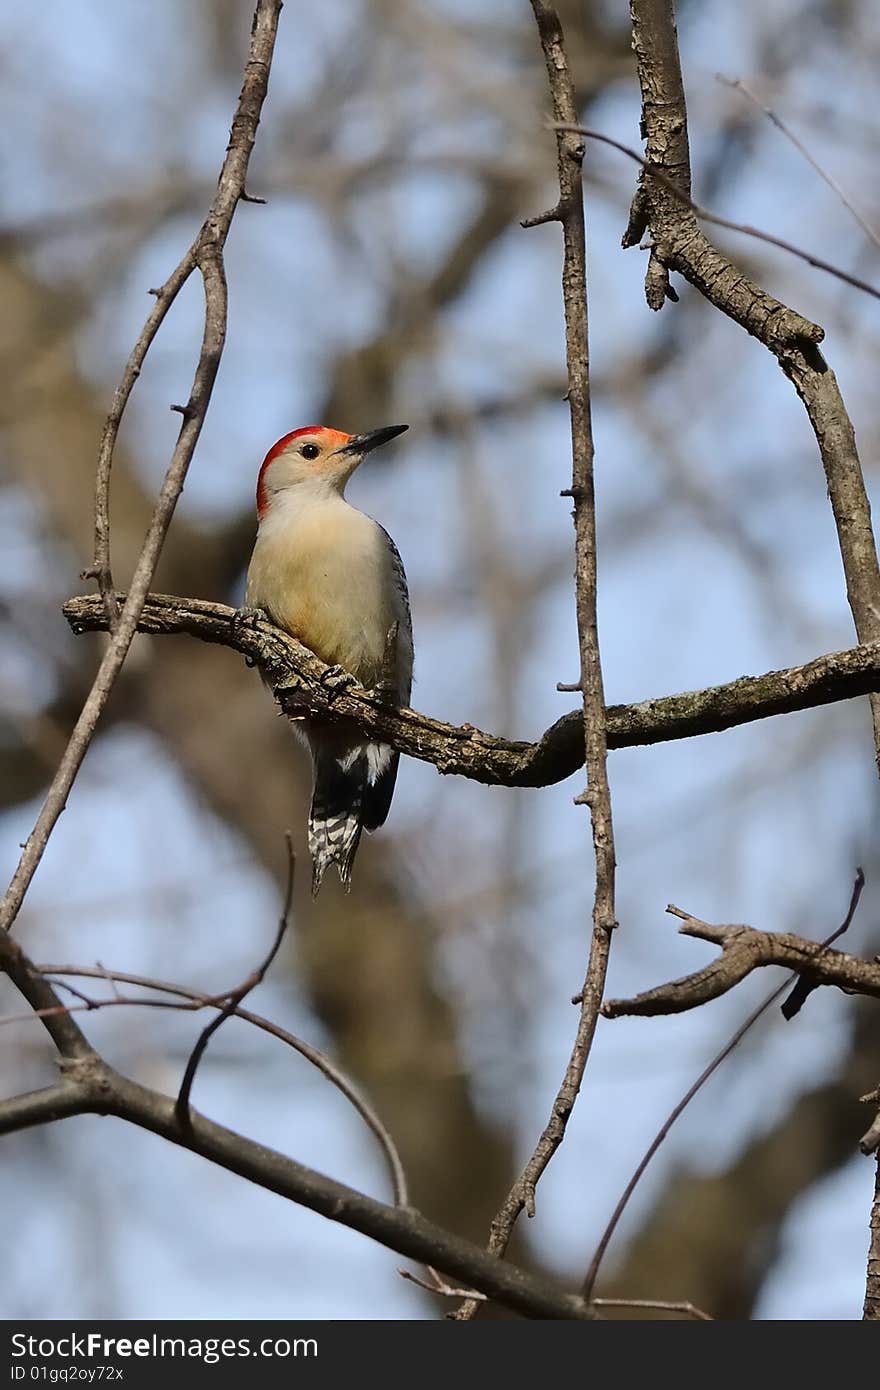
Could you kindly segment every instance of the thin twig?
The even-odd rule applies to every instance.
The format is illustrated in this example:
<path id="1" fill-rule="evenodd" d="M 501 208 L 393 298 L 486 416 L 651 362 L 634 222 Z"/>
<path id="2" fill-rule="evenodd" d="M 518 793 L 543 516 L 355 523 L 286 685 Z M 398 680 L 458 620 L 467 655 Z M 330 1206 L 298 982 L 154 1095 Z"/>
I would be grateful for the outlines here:
<path id="1" fill-rule="evenodd" d="M 589 1057 L 602 1002 L 615 917 L 615 860 L 610 792 L 607 773 L 608 742 L 597 621 L 596 525 L 589 364 L 586 246 L 582 172 L 583 144 L 561 129 L 557 131 L 558 203 L 554 209 L 522 225 L 531 226 L 553 220 L 562 223 L 564 250 L 562 278 L 572 455 L 572 487 L 575 533 L 575 592 L 581 666 L 582 720 L 588 790 L 575 800 L 589 806 L 595 859 L 595 887 L 589 955 L 575 1040 L 551 1113 L 534 1150 L 490 1226 L 489 1250 L 503 1255 L 520 1212 L 534 1216 L 536 1185 L 563 1141 Z M 576 121 L 577 107 L 559 16 L 544 0 L 531 0 L 546 66 L 555 120 L 564 123 Z M 477 1304 L 469 1298 L 453 1316 L 463 1321 L 474 1316 Z"/>
<path id="2" fill-rule="evenodd" d="M 676 1121 L 719 1067 L 736 1048 L 753 1026 L 778 998 L 783 996 L 797 976 L 789 975 L 754 1009 L 725 1045 L 712 1059 L 670 1113 L 649 1146 L 625 1188 L 600 1239 L 593 1256 L 583 1286 L 584 1297 L 589 1300 L 602 1262 L 613 1235 L 635 1190 L 652 1159 L 661 1146 Z M 864 882 L 864 876 L 860 868 L 855 878 L 850 907 L 844 927 L 848 926 L 859 900 Z M 816 956 L 841 933 L 838 927 L 821 943 L 810 943 Z M 668 910 L 678 915 L 687 916 L 670 905 Z M 609 1002 L 604 1011 L 609 1015 L 612 1007 Z"/>
<path id="3" fill-rule="evenodd" d="M 591 1306 L 598 1308 L 625 1308 L 661 1311 L 680 1314 L 686 1317 L 696 1320 L 714 1320 L 712 1316 L 697 1307 L 689 1301 L 672 1301 L 641 1299 L 609 1298 L 600 1297 L 591 1299 Z"/>
<path id="4" fill-rule="evenodd" d="M 764 242 L 781 250 L 873 297 L 880 299 L 880 289 L 860 278 L 782 238 L 750 225 L 725 218 L 700 206 L 657 166 L 631 147 L 603 133 L 576 123 L 562 123 L 552 122 L 551 128 L 595 140 L 613 148 L 639 164 L 647 176 L 656 181 L 677 198 L 679 202 L 701 220 Z"/>
<path id="5" fill-rule="evenodd" d="M 198 1067 L 211 1038 L 254 988 L 261 983 L 278 953 L 289 924 L 289 916 L 291 911 L 295 876 L 295 858 L 291 836 L 288 832 L 285 836 L 288 860 L 287 879 L 284 901 L 274 940 L 262 963 L 237 988 L 230 992 L 226 1001 L 218 1014 L 203 1030 L 196 1042 L 187 1064 L 176 1101 L 176 1113 L 181 1127 L 190 1128 L 190 1096 Z"/>
<path id="6" fill-rule="evenodd" d="M 791 143 L 831 189 L 872 242 L 880 249 L 880 235 L 872 226 L 853 203 L 837 180 L 822 166 L 809 149 L 775 111 L 764 103 L 743 79 L 732 79 L 721 73 L 716 73 L 717 80 L 729 87 L 740 92 L 760 110 Z"/>
<path id="7" fill-rule="evenodd" d="M 180 430 L 135 570 L 125 604 L 16 870 L 0 906 L 0 929 L 8 931 L 14 922 L 55 825 L 63 809 L 111 691 L 126 659 L 209 405 L 225 340 L 227 304 L 223 251 L 238 202 L 245 187 L 247 169 L 268 84 L 282 0 L 257 0 L 244 79 L 214 202 L 191 250 L 203 278 L 205 302 L 204 329 L 200 353 Z M 139 340 L 144 356 L 159 326 L 156 303 Z M 123 376 L 123 400 L 114 404 L 120 414 L 133 384 L 132 365 L 138 354 L 137 346 Z M 116 617 L 108 611 L 108 623 Z"/>
<path id="8" fill-rule="evenodd" d="M 459 1287 L 451 1284 L 432 1266 L 426 1266 L 429 1278 L 424 1279 L 403 1268 L 398 1269 L 398 1273 L 403 1279 L 416 1285 L 427 1292 L 444 1297 L 448 1297 L 473 1299 L 481 1302 L 485 1301 L 485 1296 L 475 1290 Z"/>
<path id="9" fill-rule="evenodd" d="M 133 1082 L 96 1057 L 92 1067 L 72 1068 L 66 1081 L 0 1102 L 0 1135 L 83 1113 L 113 1115 L 203 1157 L 230 1172 L 373 1239 L 406 1258 L 447 1270 L 462 1282 L 527 1317 L 591 1321 L 596 1315 L 577 1294 L 567 1292 L 553 1281 L 492 1257 L 477 1245 L 437 1225 L 410 1206 L 392 1206 L 346 1186 L 266 1146 L 192 1112 L 192 1134 L 185 1136 L 177 1120 L 173 1100 Z"/>
<path id="10" fill-rule="evenodd" d="M 781 1012 L 787 1021 L 795 1017 L 809 996 L 818 986 L 817 982 L 801 974 L 790 993 L 781 1006 Z M 824 947 L 828 947 L 848 930 L 854 917 L 865 883 L 864 870 L 859 866 L 854 882 L 848 911 L 841 925 L 824 943 Z"/>
<path id="11" fill-rule="evenodd" d="M 51 984 L 42 977 L 14 938 L 0 930 L 0 966 L 30 1006 L 34 1014 L 42 1020 L 45 1029 L 65 1063 L 86 1064 L 96 1059 L 97 1055 L 75 1020 L 69 1016 L 70 1011 L 62 1004 Z"/>
<path id="12" fill-rule="evenodd" d="M 378 1140 L 387 1161 L 395 1203 L 405 1207 L 409 1202 L 407 1181 L 401 1158 L 392 1137 L 365 1096 L 353 1080 L 325 1053 L 274 1022 L 238 1005 L 233 1012 L 235 1016 L 276 1038 L 304 1057 L 348 1100 Z M 222 1008 L 227 1000 L 227 995 L 211 996 L 178 984 L 127 972 L 71 965 L 41 964 L 34 968 L 45 977 L 67 975 L 110 980 L 181 997 L 181 1002 L 117 995 L 112 999 L 91 999 L 82 1005 L 83 1010 L 121 1006 L 145 1007 L 198 1011 L 206 1007 Z M 43 1015 L 45 1011 L 37 1010 L 15 1019 L 16 1022 Z M 54 1013 L 77 1012 L 76 1006 L 59 1006 Z M 0 1025 L 13 1021 L 9 1016 L 0 1019 Z M 65 984 L 62 980 L 52 980 L 55 987 Z"/>

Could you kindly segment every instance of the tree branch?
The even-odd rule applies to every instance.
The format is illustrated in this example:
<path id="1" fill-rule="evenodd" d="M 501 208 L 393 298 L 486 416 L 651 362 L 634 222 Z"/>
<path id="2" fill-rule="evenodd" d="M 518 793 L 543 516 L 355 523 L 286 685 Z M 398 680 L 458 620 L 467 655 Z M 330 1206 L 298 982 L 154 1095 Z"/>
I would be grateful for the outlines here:
<path id="1" fill-rule="evenodd" d="M 669 284 L 669 271 L 677 271 L 715 306 L 749 332 L 774 354 L 803 402 L 817 441 L 826 476 L 855 628 L 861 644 L 880 639 L 880 573 L 867 496 L 853 429 L 835 377 L 817 348 L 824 331 L 776 300 L 751 281 L 706 238 L 691 209 L 665 186 L 669 178 L 690 201 L 690 164 L 686 106 L 677 41 L 673 0 L 631 0 L 633 39 L 642 96 L 642 121 L 648 162 L 666 175 L 663 181 L 641 175 L 623 241 L 625 247 L 636 245 L 650 226 L 652 245 L 646 277 L 646 295 L 649 306 L 658 311 L 668 297 L 676 297 Z M 875 750 L 880 768 L 880 699 L 875 693 L 871 700 Z"/>
<path id="2" fill-rule="evenodd" d="M 751 225 L 725 218 L 699 205 L 657 167 L 627 145 L 597 130 L 575 123 L 554 123 L 553 128 L 584 136 L 610 147 L 625 155 L 638 164 L 653 182 L 658 183 L 701 221 L 706 221 L 723 228 L 758 240 L 775 247 L 875 298 L 880 300 L 880 289 L 865 280 L 782 238 Z M 811 339 L 817 342 L 822 340 L 824 332 L 819 325 L 811 325 Z M 666 287 L 665 297 L 676 300 L 677 296 Z"/>
<path id="3" fill-rule="evenodd" d="M 845 992 L 880 998 L 880 961 L 867 961 L 791 933 L 762 932 L 746 925 L 715 925 L 707 923 L 671 905 L 666 910 L 684 919 L 679 933 L 718 944 L 722 954 L 706 968 L 630 998 L 606 1001 L 601 1012 L 608 1018 L 637 1015 L 648 1016 L 681 1012 L 701 1005 L 727 992 L 757 968 L 774 965 L 783 966 L 808 979 L 811 984 L 835 986 Z"/>
<path id="4" fill-rule="evenodd" d="M 407 755 L 433 764 L 441 773 L 460 775 L 491 785 L 538 787 L 561 782 L 584 764 L 583 717 L 579 710 L 560 717 L 535 744 L 488 734 L 469 725 L 453 726 L 410 709 L 390 709 L 357 685 L 334 692 L 321 682 L 326 666 L 292 637 L 264 621 L 232 630 L 233 608 L 199 599 L 150 594 L 138 622 L 138 631 L 154 635 L 187 635 L 237 651 L 266 670 L 282 709 L 294 716 L 306 709 L 326 717 L 354 719 L 364 731 L 381 738 Z M 741 678 L 725 684 L 626 705 L 613 705 L 606 709 L 607 741 L 610 749 L 652 744 L 718 732 L 769 717 L 818 707 L 880 690 L 880 643 L 873 643 L 821 656 L 801 666 Z M 74 632 L 106 631 L 109 623 L 98 595 L 70 598 L 62 609 Z"/>
<path id="5" fill-rule="evenodd" d="M 395 1204 L 408 1205 L 408 1186 L 402 1162 L 394 1141 L 369 1101 L 352 1079 L 326 1054 L 274 1022 L 245 1008 L 239 1003 L 232 1009 L 232 1014 L 281 1041 L 309 1061 L 349 1101 L 379 1142 L 387 1162 Z M 83 977 L 121 983 L 172 995 L 184 1001 L 178 1007 L 196 1011 L 206 1007 L 222 1009 L 230 996 L 211 996 L 184 986 L 150 977 L 98 966 L 89 967 L 66 964 L 39 964 L 33 968 L 41 975 Z M 103 1007 L 157 1005 L 172 1007 L 164 1001 L 114 997 L 102 1000 L 91 999 L 81 1007 L 88 1010 Z M 71 1006 L 68 1012 L 76 1012 L 76 1006 Z"/>
<path id="6" fill-rule="evenodd" d="M 15 1132 L 75 1115 L 89 1112 L 92 1108 L 90 1099 L 78 1085 L 64 1079 L 54 1084 L 35 1091 L 14 1096 L 0 1101 L 0 1135 Z"/>
<path id="7" fill-rule="evenodd" d="M 531 227 L 553 219 L 562 223 L 564 252 L 562 280 L 572 455 L 572 485 L 569 492 L 574 504 L 575 550 L 575 593 L 581 669 L 580 674 L 583 707 L 577 739 L 583 739 L 589 789 L 575 800 L 590 807 L 595 869 L 591 943 L 574 1045 L 548 1119 L 532 1154 L 490 1226 L 489 1250 L 503 1255 L 522 1209 L 534 1216 L 536 1185 L 563 1141 L 590 1054 L 604 989 L 615 917 L 615 858 L 610 790 L 607 773 L 608 739 L 597 622 L 596 525 L 588 331 L 586 244 L 582 170 L 584 147 L 582 138 L 562 130 L 556 130 L 559 201 L 554 209 L 523 224 Z M 575 122 L 577 107 L 558 13 L 542 0 L 531 0 L 545 61 L 555 121 Z M 454 1316 L 461 1320 L 474 1317 L 478 1307 L 476 1300 L 466 1300 Z"/>
<path id="8" fill-rule="evenodd" d="M 870 1241 L 867 1264 L 866 1289 L 863 1312 L 863 1320 L 880 1320 L 880 1152 L 878 1152 L 876 1161 L 874 1194 L 870 1222 Z"/>
<path id="9" fill-rule="evenodd" d="M 180 1123 L 175 1100 L 140 1086 L 111 1067 L 92 1049 L 50 983 L 11 937 L 0 933 L 0 963 L 35 1011 L 52 1010 L 40 1018 L 62 1055 L 63 1078 L 58 1084 L 0 1102 L 0 1135 L 76 1114 L 89 1113 L 115 1116 L 153 1132 L 265 1188 L 373 1238 L 402 1255 L 443 1270 L 467 1285 L 530 1317 L 586 1320 L 596 1316 L 582 1298 L 499 1260 L 486 1251 L 432 1223 L 412 1207 L 388 1205 L 345 1186 L 269 1148 L 214 1123 L 189 1107 L 186 1125 Z"/>
<path id="10" fill-rule="evenodd" d="M 51 985 L 32 964 L 19 945 L 8 933 L 0 931 L 0 969 L 6 973 L 33 1010 L 41 1012 L 41 1020 L 62 1058 L 72 1064 L 93 1058 L 96 1054 L 74 1019 L 69 1016 Z"/>
<path id="11" fill-rule="evenodd" d="M 211 1121 L 191 1109 L 189 1131 L 180 1128 L 173 1100 L 132 1082 L 95 1056 L 93 1063 L 58 1084 L 0 1102 L 0 1133 L 8 1133 L 74 1114 L 90 1113 L 116 1116 L 171 1141 L 260 1186 L 364 1234 L 404 1256 L 436 1266 L 515 1311 L 536 1318 L 587 1320 L 595 1315 L 580 1297 L 494 1257 L 479 1247 L 439 1227 L 411 1207 L 388 1205 L 354 1190 Z"/>
<path id="12" fill-rule="evenodd" d="M 127 655 L 173 514 L 205 419 L 225 341 L 227 305 L 223 252 L 234 213 L 244 189 L 248 164 L 266 94 L 282 0 L 257 0 L 244 79 L 215 198 L 204 224 L 181 266 L 191 258 L 202 274 L 205 302 L 203 339 L 189 400 L 183 411 L 181 428 L 159 495 L 122 612 L 117 622 L 112 603 L 105 604 L 108 619 L 115 629 L 12 880 L 0 906 L 0 930 L 10 930 L 90 744 L 99 719 Z M 102 463 L 99 469 L 98 533 L 106 520 L 102 489 L 109 486 L 109 469 L 119 420 L 143 360 L 164 315 L 157 300 L 128 363 L 112 412 L 102 448 Z M 170 303 L 184 282 L 179 266 L 159 296 Z M 109 584 L 109 549 L 104 582 Z M 103 539 L 96 547 L 103 554 Z"/>

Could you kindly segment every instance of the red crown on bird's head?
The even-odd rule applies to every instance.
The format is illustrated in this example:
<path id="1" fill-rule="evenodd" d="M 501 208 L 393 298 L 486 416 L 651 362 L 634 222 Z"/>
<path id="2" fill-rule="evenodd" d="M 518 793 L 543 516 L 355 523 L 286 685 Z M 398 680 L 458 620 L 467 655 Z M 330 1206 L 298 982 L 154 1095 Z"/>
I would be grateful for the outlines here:
<path id="1" fill-rule="evenodd" d="M 256 500 L 258 517 L 262 518 L 268 508 L 268 500 L 264 477 L 266 470 L 277 457 L 296 439 L 308 435 L 313 435 L 320 444 L 330 444 L 335 448 L 339 448 L 350 441 L 354 436 L 329 427 L 318 425 L 310 425 L 287 433 L 276 441 L 265 456 L 258 475 Z"/>

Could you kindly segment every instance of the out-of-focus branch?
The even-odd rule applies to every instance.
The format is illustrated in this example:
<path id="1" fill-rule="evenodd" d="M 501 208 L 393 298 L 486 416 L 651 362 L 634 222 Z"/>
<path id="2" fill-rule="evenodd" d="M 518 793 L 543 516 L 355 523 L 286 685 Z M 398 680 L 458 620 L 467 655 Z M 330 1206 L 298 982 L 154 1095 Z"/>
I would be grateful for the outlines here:
<path id="1" fill-rule="evenodd" d="M 611 1019 L 625 1015 L 655 1015 L 675 1013 L 697 1007 L 727 992 L 754 970 L 764 966 L 779 965 L 789 968 L 815 985 L 832 985 L 846 992 L 880 998 L 880 961 L 867 961 L 791 933 L 762 932 L 746 925 L 713 925 L 696 918 L 671 905 L 667 910 L 683 919 L 680 933 L 717 944 L 721 947 L 721 955 L 704 969 L 627 999 L 609 1000 L 603 1005 L 603 1014 Z"/>
<path id="2" fill-rule="evenodd" d="M 810 150 L 778 114 L 764 103 L 745 81 L 739 78 L 730 79 L 719 72 L 717 79 L 731 88 L 740 92 L 764 114 L 812 167 L 837 196 L 843 205 L 878 249 L 880 249 L 880 235 L 854 204 L 838 181 L 823 167 Z"/>
<path id="3" fill-rule="evenodd" d="M 201 600 L 152 593 L 145 602 L 137 630 L 154 635 L 188 634 L 206 642 L 227 646 L 260 665 L 268 674 L 282 709 L 294 716 L 305 709 L 324 716 L 350 719 L 411 757 L 434 764 L 441 773 L 461 775 L 492 785 L 538 787 L 560 782 L 584 766 L 583 715 L 576 710 L 560 718 L 534 743 L 506 739 L 469 726 L 453 726 L 413 710 L 389 708 L 356 685 L 330 689 L 323 680 L 327 668 L 313 653 L 282 631 L 264 621 L 232 630 L 233 608 Z M 822 656 L 802 666 L 740 678 L 726 684 L 625 705 L 613 705 L 606 709 L 607 741 L 609 749 L 651 744 L 717 732 L 764 718 L 813 708 L 880 690 L 880 643 L 873 643 Z M 109 623 L 98 595 L 69 598 L 63 610 L 74 632 L 105 631 Z"/>
<path id="4" fill-rule="evenodd" d="M 158 497 L 123 610 L 117 619 L 112 602 L 105 605 L 114 631 L 38 817 L 0 907 L 0 930 L 8 931 L 16 917 L 55 824 L 64 807 L 103 710 L 128 653 L 208 408 L 225 340 L 227 299 L 223 252 L 236 207 L 245 190 L 247 169 L 267 88 L 282 0 L 257 0 L 244 80 L 214 201 L 200 232 L 180 267 L 191 258 L 202 274 L 205 297 L 205 313 L 202 343 L 189 400 L 181 411 L 184 420 Z M 118 422 L 146 354 L 168 306 L 186 277 L 179 266 L 159 295 L 126 368 L 111 414 L 99 475 L 99 515 L 102 510 L 102 475 L 109 488 L 109 470 Z"/>
<path id="5" fill-rule="evenodd" d="M 678 48 L 673 0 L 631 0 L 633 39 L 642 96 L 642 118 L 648 165 L 659 168 L 664 180 L 642 174 L 623 241 L 624 246 L 636 246 L 649 227 L 652 241 L 646 279 L 646 296 L 649 306 L 658 311 L 670 296 L 669 271 L 681 273 L 712 304 L 743 327 L 773 353 L 805 406 L 823 461 L 847 585 L 847 593 L 859 642 L 866 643 L 880 639 L 880 572 L 869 507 L 854 431 L 835 377 L 817 348 L 823 331 L 776 300 L 751 281 L 705 237 L 690 206 L 691 186 L 687 113 Z M 880 768 L 880 700 L 875 693 L 871 701 L 875 749 Z M 669 180 L 678 187 L 676 196 L 668 188 Z"/>
<path id="6" fill-rule="evenodd" d="M 645 1299 L 608 1298 L 600 1297 L 592 1300 L 592 1306 L 599 1310 L 606 1309 L 612 1310 L 653 1311 L 671 1314 L 694 1320 L 713 1320 L 712 1316 L 688 1301 L 669 1301 Z"/>

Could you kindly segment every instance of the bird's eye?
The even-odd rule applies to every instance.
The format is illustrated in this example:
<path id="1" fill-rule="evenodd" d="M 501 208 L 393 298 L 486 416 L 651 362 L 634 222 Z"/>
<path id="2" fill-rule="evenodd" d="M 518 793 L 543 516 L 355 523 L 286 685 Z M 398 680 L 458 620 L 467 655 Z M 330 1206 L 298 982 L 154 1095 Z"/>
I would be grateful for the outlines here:
<path id="1" fill-rule="evenodd" d="M 317 458 L 320 451 L 318 446 L 313 443 L 307 443 L 302 446 L 301 452 L 303 457 L 310 460 Z"/>

